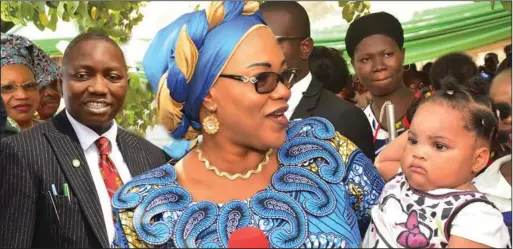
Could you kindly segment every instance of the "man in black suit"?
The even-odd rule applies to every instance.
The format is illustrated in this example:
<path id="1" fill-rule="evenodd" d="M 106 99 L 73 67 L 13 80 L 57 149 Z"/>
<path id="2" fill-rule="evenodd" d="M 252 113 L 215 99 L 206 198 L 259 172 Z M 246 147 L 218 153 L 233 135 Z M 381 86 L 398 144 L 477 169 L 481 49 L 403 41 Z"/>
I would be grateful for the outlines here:
<path id="1" fill-rule="evenodd" d="M 111 205 L 111 197 L 121 183 L 128 182 L 131 177 L 166 163 L 169 159 L 164 152 L 147 141 L 132 134 L 117 126 L 114 118 L 121 108 L 129 85 L 127 66 L 122 52 L 116 43 L 109 38 L 99 34 L 90 33 L 80 35 L 70 43 L 64 54 L 62 72 L 62 89 L 66 105 L 66 109 L 50 120 L 22 133 L 5 138 L 2 142 L 3 149 L 0 155 L 0 236 L 0 247 L 7 248 L 36 247 L 41 248 L 105 248 L 111 246 L 114 236 L 114 228 Z"/>
<path id="2" fill-rule="evenodd" d="M 373 142 L 372 131 L 368 121 L 363 111 L 346 101 L 342 100 L 332 93 L 324 89 L 322 83 L 313 77 L 309 70 L 309 57 L 313 47 L 313 41 L 310 36 L 310 24 L 308 15 L 306 11 L 299 3 L 292 1 L 265 1 L 260 7 L 266 22 L 276 36 L 281 46 L 289 68 L 299 68 L 298 81 L 291 89 L 292 95 L 288 102 L 289 106 L 289 111 L 285 114 L 290 120 L 316 116 L 328 119 L 334 126 L 336 130 L 356 144 L 364 154 L 373 161 L 375 156 Z"/>

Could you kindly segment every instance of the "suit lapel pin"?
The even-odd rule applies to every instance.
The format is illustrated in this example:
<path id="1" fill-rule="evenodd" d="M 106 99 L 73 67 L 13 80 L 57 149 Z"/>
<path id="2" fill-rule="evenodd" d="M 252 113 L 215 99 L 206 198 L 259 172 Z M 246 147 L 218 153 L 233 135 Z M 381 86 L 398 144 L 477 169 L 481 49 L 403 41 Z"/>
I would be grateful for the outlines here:
<path id="1" fill-rule="evenodd" d="M 72 162 L 73 167 L 78 168 L 80 167 L 80 161 L 78 159 L 74 159 Z"/>

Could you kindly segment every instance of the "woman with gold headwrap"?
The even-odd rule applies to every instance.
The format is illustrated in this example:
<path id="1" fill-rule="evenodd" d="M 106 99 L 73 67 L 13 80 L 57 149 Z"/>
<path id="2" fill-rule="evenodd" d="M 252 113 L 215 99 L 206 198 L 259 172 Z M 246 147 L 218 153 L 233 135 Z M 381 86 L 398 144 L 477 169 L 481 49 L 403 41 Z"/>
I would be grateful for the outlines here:
<path id="1" fill-rule="evenodd" d="M 369 222 L 369 210 L 376 202 L 384 184 L 372 163 L 353 143 L 337 133 L 327 119 L 313 118 L 289 122 L 283 114 L 287 109 L 287 100 L 290 96 L 289 88 L 295 81 L 295 70 L 286 68 L 286 62 L 274 35 L 264 23 L 256 2 L 225 1 L 212 3 L 207 9 L 185 14 L 159 32 L 152 42 L 144 58 L 144 67 L 149 80 L 158 91 L 157 100 L 161 120 L 175 139 L 192 139 L 201 133 L 204 137 L 184 157 L 132 179 L 118 190 L 112 200 L 116 222 L 115 247 L 141 247 L 156 246 L 186 248 L 227 247 L 232 232 L 243 227 L 256 227 L 265 234 L 271 247 L 287 248 L 308 247 L 360 247 L 361 232 L 365 232 Z"/>

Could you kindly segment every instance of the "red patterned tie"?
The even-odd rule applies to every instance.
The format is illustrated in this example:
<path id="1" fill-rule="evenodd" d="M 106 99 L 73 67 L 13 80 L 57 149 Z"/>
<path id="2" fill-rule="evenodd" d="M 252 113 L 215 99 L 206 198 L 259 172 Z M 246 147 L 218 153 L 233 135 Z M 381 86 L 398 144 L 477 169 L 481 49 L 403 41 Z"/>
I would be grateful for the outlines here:
<path id="1" fill-rule="evenodd" d="M 110 158 L 109 155 L 111 151 L 111 144 L 109 140 L 105 137 L 101 137 L 95 142 L 100 152 L 100 158 L 99 165 L 105 185 L 106 185 L 110 198 L 112 198 L 116 191 L 122 184 L 122 182 L 118 172 L 113 162 Z"/>

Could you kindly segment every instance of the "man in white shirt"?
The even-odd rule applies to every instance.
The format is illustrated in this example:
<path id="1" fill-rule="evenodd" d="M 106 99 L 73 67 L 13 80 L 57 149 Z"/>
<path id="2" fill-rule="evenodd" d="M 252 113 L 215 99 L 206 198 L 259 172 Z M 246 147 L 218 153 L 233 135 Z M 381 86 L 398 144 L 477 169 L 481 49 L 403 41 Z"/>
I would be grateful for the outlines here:
<path id="1" fill-rule="evenodd" d="M 485 194 L 489 200 L 493 202 L 502 213 L 506 224 L 511 232 L 512 222 L 512 218 L 511 214 L 512 210 L 511 204 L 512 196 L 512 158 L 511 154 L 512 118 L 511 112 L 512 72 L 510 63 L 509 68 L 505 69 L 501 72 L 499 71 L 493 80 L 489 92 L 489 97 L 493 104 L 499 118 L 498 141 L 500 149 L 494 152 L 499 156 L 486 170 L 474 179 L 474 184 L 479 191 Z"/>
<path id="2" fill-rule="evenodd" d="M 127 66 L 122 52 L 116 43 L 104 35 L 91 33 L 79 35 L 70 43 L 63 57 L 62 76 L 62 87 L 66 109 L 50 120 L 21 133 L 2 140 L 2 150 L 0 156 L 0 235 L 0 248 L 108 248 L 113 242 L 115 231 L 111 206 L 111 199 L 120 185 L 127 182 L 133 177 L 167 162 L 169 158 L 164 152 L 149 142 L 130 133 L 117 126 L 114 118 L 122 107 L 129 83 Z"/>
<path id="3" fill-rule="evenodd" d="M 309 57 L 313 47 L 313 41 L 310 36 L 310 24 L 308 15 L 305 9 L 298 3 L 294 1 L 267 1 L 260 6 L 264 19 L 275 35 L 280 44 L 289 68 L 298 68 L 298 82 L 291 89 L 291 97 L 288 102 L 289 108 L 285 115 L 290 119 L 299 119 L 316 116 L 325 118 L 333 124 L 336 130 L 356 144 L 363 153 L 372 160 L 375 160 L 374 147 L 371 128 L 363 111 L 349 102 L 342 100 L 329 91 L 323 88 L 323 84 L 312 76 L 309 67 Z"/>

